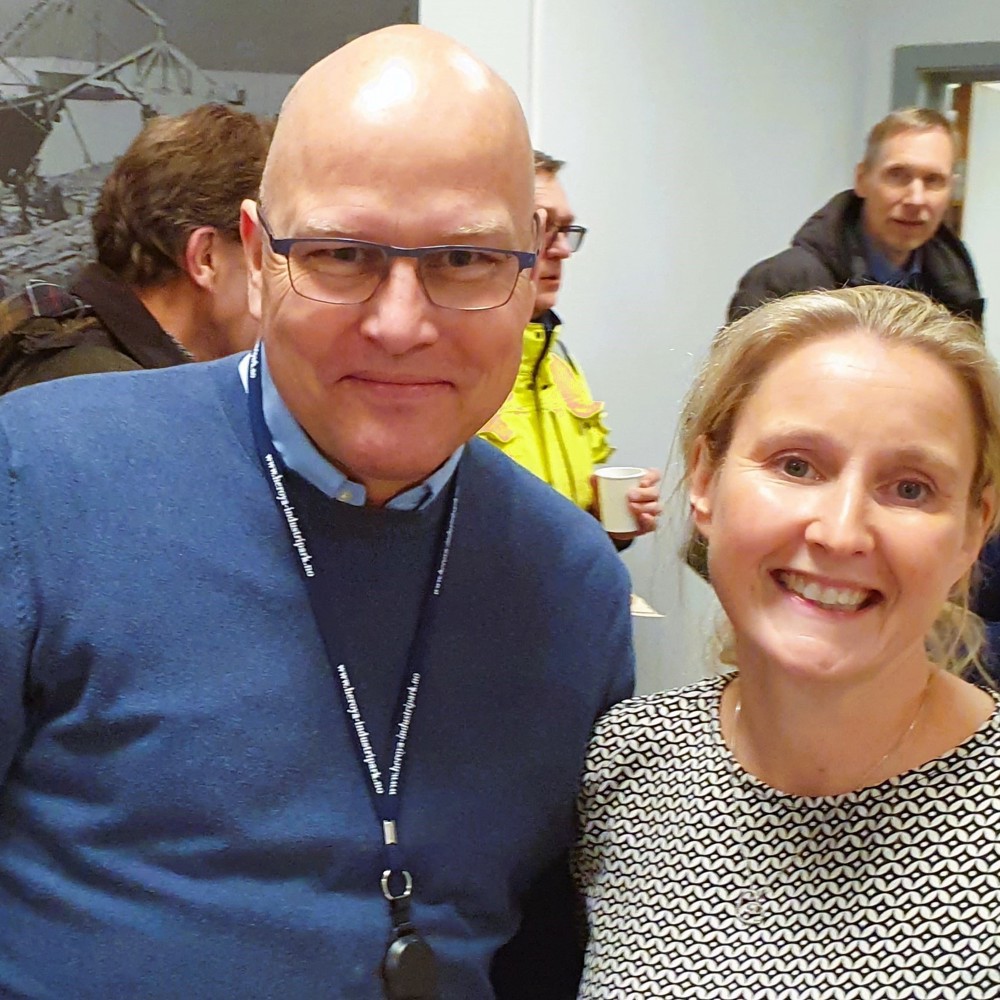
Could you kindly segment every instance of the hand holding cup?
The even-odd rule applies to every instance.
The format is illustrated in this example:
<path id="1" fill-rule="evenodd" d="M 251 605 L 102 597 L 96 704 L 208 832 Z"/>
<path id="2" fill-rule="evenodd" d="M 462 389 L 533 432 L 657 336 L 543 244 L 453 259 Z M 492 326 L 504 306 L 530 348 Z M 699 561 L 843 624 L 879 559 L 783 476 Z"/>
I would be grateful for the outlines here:
<path id="1" fill-rule="evenodd" d="M 661 510 L 658 488 L 661 476 L 658 470 L 638 467 L 616 467 L 596 469 L 594 477 L 598 516 L 608 533 L 619 538 L 631 538 L 654 530 Z"/>

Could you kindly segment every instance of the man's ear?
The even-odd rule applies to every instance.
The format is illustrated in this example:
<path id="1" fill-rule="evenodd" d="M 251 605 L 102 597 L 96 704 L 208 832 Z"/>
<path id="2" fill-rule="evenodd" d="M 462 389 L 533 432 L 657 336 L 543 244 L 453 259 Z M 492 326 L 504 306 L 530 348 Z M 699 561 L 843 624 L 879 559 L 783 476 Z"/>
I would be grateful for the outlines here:
<path id="1" fill-rule="evenodd" d="M 867 197 L 869 189 L 868 178 L 868 170 L 863 162 L 857 164 L 855 169 L 854 192 L 858 197 L 863 199 Z"/>
<path id="2" fill-rule="evenodd" d="M 245 255 L 248 286 L 248 308 L 251 316 L 259 321 L 261 317 L 262 258 L 263 254 L 261 232 L 261 228 L 257 215 L 257 203 L 251 199 L 247 199 L 242 202 L 240 216 L 240 233 Z"/>
<path id="3" fill-rule="evenodd" d="M 218 234 L 213 226 L 201 226 L 192 231 L 189 235 L 186 243 L 183 260 L 184 268 L 190 278 L 198 287 L 210 292 L 214 289 L 216 277 L 216 263 L 214 258 L 215 244 Z"/>
<path id="4" fill-rule="evenodd" d="M 705 437 L 700 437 L 695 443 L 690 464 L 691 472 L 689 478 L 689 497 L 692 522 L 700 534 L 707 540 L 710 536 L 713 507 L 713 499 L 715 476 L 717 468 Z"/>
<path id="5" fill-rule="evenodd" d="M 547 218 L 547 211 L 543 208 L 536 208 L 533 217 L 533 248 L 537 255 L 535 264 L 530 275 L 533 281 L 537 281 L 538 273 L 540 268 L 542 255 L 544 251 L 545 229 Z"/>

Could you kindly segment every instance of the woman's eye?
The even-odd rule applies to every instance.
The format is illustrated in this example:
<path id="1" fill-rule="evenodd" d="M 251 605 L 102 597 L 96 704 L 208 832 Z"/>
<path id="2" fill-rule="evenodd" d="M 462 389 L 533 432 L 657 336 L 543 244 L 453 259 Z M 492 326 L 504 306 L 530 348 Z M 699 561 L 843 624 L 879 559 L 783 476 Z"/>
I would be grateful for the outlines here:
<path id="1" fill-rule="evenodd" d="M 792 456 L 782 460 L 781 467 L 782 471 L 787 475 L 794 478 L 806 478 L 811 473 L 811 468 L 808 462 L 801 458 Z"/>

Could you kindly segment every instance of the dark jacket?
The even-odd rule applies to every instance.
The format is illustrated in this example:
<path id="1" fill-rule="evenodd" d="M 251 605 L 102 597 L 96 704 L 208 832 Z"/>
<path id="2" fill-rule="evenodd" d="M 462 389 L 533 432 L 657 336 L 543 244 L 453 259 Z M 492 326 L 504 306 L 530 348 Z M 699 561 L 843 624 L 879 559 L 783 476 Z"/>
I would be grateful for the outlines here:
<path id="1" fill-rule="evenodd" d="M 860 227 L 861 199 L 850 190 L 837 195 L 805 222 L 795 235 L 789 248 L 755 265 L 743 276 L 729 306 L 728 317 L 731 322 L 767 300 L 796 292 L 873 284 L 878 283 L 868 275 Z M 956 314 L 967 316 L 981 325 L 984 305 L 966 246 L 943 224 L 922 248 L 923 260 L 919 280 L 914 286 Z"/>
<path id="2" fill-rule="evenodd" d="M 78 374 L 168 367 L 193 360 L 161 327 L 127 285 L 106 268 L 94 262 L 78 273 L 67 288 L 47 283 L 34 283 L 0 303 L 0 394 L 32 384 Z"/>
<path id="3" fill-rule="evenodd" d="M 970 606 L 984 621 L 986 628 L 985 643 L 981 658 L 984 666 L 997 686 L 1000 687 L 1000 539 L 993 539 L 984 548 L 980 556 L 978 567 L 979 583 L 973 590 Z M 978 680 L 974 672 L 968 679 Z"/>

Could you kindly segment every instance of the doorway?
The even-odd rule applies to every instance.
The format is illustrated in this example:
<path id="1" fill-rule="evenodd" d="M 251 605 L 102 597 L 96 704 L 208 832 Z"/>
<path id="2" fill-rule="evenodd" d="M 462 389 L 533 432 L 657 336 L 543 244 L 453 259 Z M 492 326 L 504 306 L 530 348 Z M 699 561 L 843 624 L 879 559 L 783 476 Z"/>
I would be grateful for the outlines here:
<path id="1" fill-rule="evenodd" d="M 956 182 L 948 222 L 969 248 L 986 305 L 984 325 L 988 345 L 994 354 L 1000 356 L 1000 41 L 943 45 L 901 46 L 894 53 L 892 107 L 930 106 L 950 117 L 961 140 L 956 163 Z"/>

